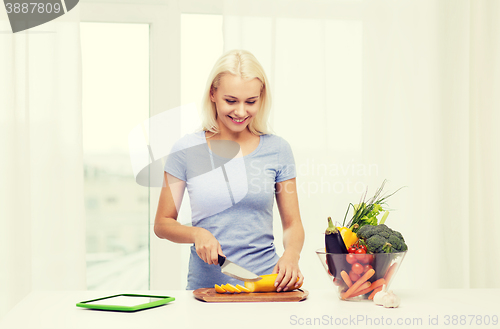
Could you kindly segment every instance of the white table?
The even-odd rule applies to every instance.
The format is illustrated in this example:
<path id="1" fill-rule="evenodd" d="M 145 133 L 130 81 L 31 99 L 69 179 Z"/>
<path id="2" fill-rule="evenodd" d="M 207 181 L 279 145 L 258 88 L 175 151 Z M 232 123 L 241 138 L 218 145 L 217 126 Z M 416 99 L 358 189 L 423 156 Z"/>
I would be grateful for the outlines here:
<path id="1" fill-rule="evenodd" d="M 0 322 L 0 328 L 45 329 L 62 329 L 83 328 L 87 329 L 112 328 L 124 329 L 129 328 L 218 328 L 309 328 L 313 327 L 332 328 L 339 327 L 386 328 L 388 324 L 396 328 L 404 327 L 433 328 L 500 328 L 500 303 L 498 299 L 500 289 L 461 290 L 457 289 L 425 290 L 399 290 L 395 292 L 401 297 L 401 306 L 396 309 L 386 309 L 371 302 L 348 302 L 339 300 L 332 289 L 309 291 L 309 297 L 303 302 L 273 303 L 207 303 L 196 300 L 191 291 L 178 290 L 170 291 L 85 291 L 57 292 L 37 291 L 30 294 L 10 311 Z M 174 296 L 176 300 L 164 306 L 132 313 L 99 311 L 80 308 L 74 305 L 78 302 L 120 293 L 138 293 Z M 493 316 L 498 317 L 497 325 L 493 325 Z"/>

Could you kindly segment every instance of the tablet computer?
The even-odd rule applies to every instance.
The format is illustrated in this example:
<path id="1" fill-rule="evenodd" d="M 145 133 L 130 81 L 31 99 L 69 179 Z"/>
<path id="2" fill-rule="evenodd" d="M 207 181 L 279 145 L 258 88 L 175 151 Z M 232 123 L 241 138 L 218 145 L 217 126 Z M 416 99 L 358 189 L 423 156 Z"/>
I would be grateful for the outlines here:
<path id="1" fill-rule="evenodd" d="M 144 295 L 136 294 L 119 294 L 117 295 L 109 296 L 77 303 L 76 306 L 85 308 L 102 310 L 119 311 L 136 311 L 155 307 L 163 305 L 175 300 L 175 297 L 165 296 Z"/>

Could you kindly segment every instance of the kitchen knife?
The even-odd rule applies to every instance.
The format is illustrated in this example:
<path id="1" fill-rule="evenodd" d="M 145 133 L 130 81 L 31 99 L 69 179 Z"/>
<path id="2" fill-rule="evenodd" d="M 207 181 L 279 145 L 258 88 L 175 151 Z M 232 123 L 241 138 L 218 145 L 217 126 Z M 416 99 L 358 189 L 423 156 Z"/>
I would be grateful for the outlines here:
<path id="1" fill-rule="evenodd" d="M 232 262 L 223 256 L 218 255 L 218 261 L 221 268 L 222 273 L 239 280 L 249 282 L 253 282 L 258 281 L 263 278 L 242 267 Z"/>

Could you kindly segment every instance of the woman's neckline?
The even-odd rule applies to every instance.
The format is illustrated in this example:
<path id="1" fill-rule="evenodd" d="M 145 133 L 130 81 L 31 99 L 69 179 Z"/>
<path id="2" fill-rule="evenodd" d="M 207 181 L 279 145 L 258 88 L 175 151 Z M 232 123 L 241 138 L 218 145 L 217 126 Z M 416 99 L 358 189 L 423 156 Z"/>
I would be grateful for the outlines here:
<path id="1" fill-rule="evenodd" d="M 265 135 L 260 135 L 259 138 L 259 142 L 256 148 L 249 153 L 245 155 L 243 155 L 243 158 L 245 158 L 253 156 L 259 151 L 263 144 L 263 136 Z M 219 157 L 221 157 L 214 153 L 213 153 L 211 149 L 208 144 L 208 142 L 206 138 L 206 131 L 201 130 L 201 136 L 204 140 L 210 153 L 211 154 L 216 156 Z"/>

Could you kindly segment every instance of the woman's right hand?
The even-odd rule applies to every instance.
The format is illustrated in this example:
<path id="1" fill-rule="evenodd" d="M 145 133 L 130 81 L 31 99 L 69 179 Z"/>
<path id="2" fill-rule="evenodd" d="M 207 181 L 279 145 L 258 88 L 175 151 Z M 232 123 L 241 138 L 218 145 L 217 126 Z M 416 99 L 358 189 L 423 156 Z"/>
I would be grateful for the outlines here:
<path id="1" fill-rule="evenodd" d="M 198 255 L 202 260 L 208 264 L 218 264 L 218 254 L 224 256 L 220 245 L 217 239 L 207 230 L 203 228 L 197 227 L 194 236 L 194 240 L 196 251 Z"/>

